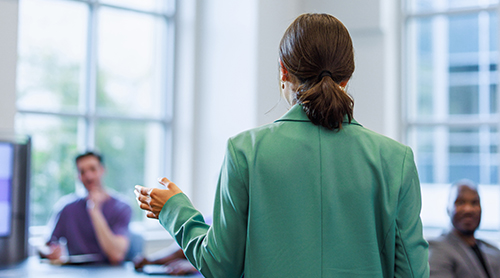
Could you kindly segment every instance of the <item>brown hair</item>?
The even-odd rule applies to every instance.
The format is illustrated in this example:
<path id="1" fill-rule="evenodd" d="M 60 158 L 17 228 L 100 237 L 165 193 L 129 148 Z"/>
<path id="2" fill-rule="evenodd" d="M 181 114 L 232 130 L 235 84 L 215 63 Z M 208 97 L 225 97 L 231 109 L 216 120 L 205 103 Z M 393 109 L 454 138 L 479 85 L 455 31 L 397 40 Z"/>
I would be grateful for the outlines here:
<path id="1" fill-rule="evenodd" d="M 297 103 L 302 104 L 304 110 L 312 123 L 323 126 L 329 129 L 341 129 L 343 119 L 346 114 L 350 123 L 353 117 L 353 109 L 354 103 L 352 99 L 339 85 L 342 81 L 347 81 L 351 76 L 354 70 L 354 56 L 352 42 L 347 29 L 339 20 L 329 14 L 302 14 L 288 27 L 280 43 L 279 52 L 280 59 L 287 71 L 295 77 L 299 82 L 295 99 Z"/>
<path id="2" fill-rule="evenodd" d="M 92 151 L 88 151 L 79 155 L 75 158 L 75 163 L 77 164 L 79 160 L 83 158 L 92 156 L 93 157 L 97 158 L 100 164 L 104 166 L 103 159 L 102 155 L 96 152 Z"/>

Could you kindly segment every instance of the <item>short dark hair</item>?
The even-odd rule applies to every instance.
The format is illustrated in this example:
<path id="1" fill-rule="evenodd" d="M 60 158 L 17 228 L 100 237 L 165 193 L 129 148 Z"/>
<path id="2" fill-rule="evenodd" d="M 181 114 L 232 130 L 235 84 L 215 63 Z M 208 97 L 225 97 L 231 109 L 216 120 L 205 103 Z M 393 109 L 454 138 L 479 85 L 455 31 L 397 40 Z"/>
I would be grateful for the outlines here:
<path id="1" fill-rule="evenodd" d="M 475 191 L 480 197 L 479 192 L 478 185 L 473 181 L 469 179 L 464 178 L 456 181 L 450 185 L 449 189 L 448 198 L 447 208 L 448 212 L 449 213 L 458 196 L 457 193 L 458 188 L 462 186 L 466 186 Z"/>
<path id="2" fill-rule="evenodd" d="M 101 165 L 104 165 L 103 160 L 103 159 L 102 155 L 94 151 L 88 151 L 79 155 L 75 158 L 75 163 L 77 164 L 80 159 L 91 156 L 97 158 Z"/>
<path id="3" fill-rule="evenodd" d="M 463 178 L 465 179 L 461 179 L 454 182 L 451 186 L 452 189 L 463 185 L 467 186 L 476 191 L 478 191 L 478 185 L 473 181 L 469 179 Z"/>

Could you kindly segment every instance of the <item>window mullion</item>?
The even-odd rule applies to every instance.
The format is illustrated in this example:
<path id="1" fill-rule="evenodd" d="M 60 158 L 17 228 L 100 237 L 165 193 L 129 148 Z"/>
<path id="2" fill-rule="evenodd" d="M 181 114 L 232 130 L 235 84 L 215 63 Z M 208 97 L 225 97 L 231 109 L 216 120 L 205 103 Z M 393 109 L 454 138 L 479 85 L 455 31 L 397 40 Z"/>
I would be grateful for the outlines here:
<path id="1" fill-rule="evenodd" d="M 478 15 L 478 23 L 479 31 L 478 29 L 479 41 L 479 81 L 479 118 L 482 120 L 489 118 L 489 86 L 490 82 L 489 67 L 490 62 L 489 47 L 489 22 L 488 13 L 483 12 Z"/>
<path id="2" fill-rule="evenodd" d="M 479 53 L 479 77 L 478 91 L 479 95 L 479 119 L 484 120 L 490 118 L 489 103 L 489 97 L 490 77 L 489 73 L 490 69 L 489 40 L 489 17 L 487 12 L 482 12 L 478 14 Z M 479 129 L 479 180 L 478 182 L 482 184 L 490 184 L 490 164 L 491 166 L 489 151 L 490 142 L 489 131 L 490 130 L 488 126 L 482 125 Z"/>
<path id="3" fill-rule="evenodd" d="M 500 116 L 500 104 L 499 89 L 500 75 L 499 62 L 500 54 L 499 56 L 500 50 L 500 49 L 496 49 L 496 55 L 495 59 L 497 66 L 497 75 L 496 98 L 496 114 Z M 497 140 L 496 144 L 497 148 L 496 158 L 497 174 L 497 182 L 500 182 L 500 169 L 497 168 L 500 166 L 500 150 L 498 149 L 500 146 L 500 136 L 498 135 L 500 132 L 500 121 L 497 122 L 496 128 Z M 500 20 L 500 5 L 498 5 L 496 10 L 497 18 L 497 33 L 500 32 Z M 497 35 L 497 47 L 499 47 L 500 45 L 500 35 Z"/>
<path id="4" fill-rule="evenodd" d="M 434 96 L 434 102 L 433 113 L 438 121 L 447 121 L 449 112 L 448 106 L 449 102 L 449 80 L 448 69 L 449 65 L 448 48 L 448 37 L 441 34 L 448 34 L 448 21 L 446 16 L 438 16 L 433 21 L 434 28 L 433 42 L 434 78 L 433 82 L 435 90 Z M 434 181 L 438 183 L 443 183 L 447 181 L 449 176 L 449 143 L 448 136 L 449 128 L 442 126 L 435 129 L 434 143 L 435 147 L 433 161 L 434 159 Z"/>
<path id="5" fill-rule="evenodd" d="M 99 4 L 95 2 L 89 4 L 89 17 L 88 28 L 86 72 L 85 93 L 85 140 L 84 149 L 93 149 L 95 146 L 95 128 L 97 97 L 97 71 L 98 73 L 97 64 L 97 38 L 98 12 Z"/>

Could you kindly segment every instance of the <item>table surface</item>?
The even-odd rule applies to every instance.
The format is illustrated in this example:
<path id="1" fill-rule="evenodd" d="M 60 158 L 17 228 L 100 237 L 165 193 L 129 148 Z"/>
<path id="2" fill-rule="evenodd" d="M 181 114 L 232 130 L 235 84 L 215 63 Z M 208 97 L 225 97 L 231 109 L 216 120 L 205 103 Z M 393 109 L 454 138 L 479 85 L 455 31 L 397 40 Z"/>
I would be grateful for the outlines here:
<path id="1" fill-rule="evenodd" d="M 53 265 L 46 262 L 42 262 L 35 255 L 16 265 L 5 268 L 0 268 L 0 278 L 50 278 L 58 278 L 62 277 L 83 278 L 104 278 L 117 277 L 121 278 L 138 277 L 146 278 L 149 277 L 171 277 L 198 278 L 202 277 L 201 274 L 185 276 L 157 275 L 149 275 L 135 271 L 132 262 L 126 262 L 121 265 L 116 266 L 104 265 Z"/>

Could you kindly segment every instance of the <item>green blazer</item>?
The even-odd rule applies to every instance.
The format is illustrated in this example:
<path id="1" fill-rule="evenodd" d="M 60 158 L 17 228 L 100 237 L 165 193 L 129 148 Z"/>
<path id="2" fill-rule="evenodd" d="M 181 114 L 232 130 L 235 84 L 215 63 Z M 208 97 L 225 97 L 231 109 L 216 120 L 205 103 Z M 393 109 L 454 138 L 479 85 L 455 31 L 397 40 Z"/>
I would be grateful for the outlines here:
<path id="1" fill-rule="evenodd" d="M 277 277 L 429 277 L 428 244 L 422 236 L 420 186 L 411 148 L 364 128 L 354 120 L 350 124 L 344 121 L 342 131 L 332 131 L 311 123 L 300 105 L 295 105 L 281 118 L 273 123 L 243 132 L 229 139 L 216 191 L 212 226 L 206 225 L 203 218 L 184 194 L 176 194 L 164 206 L 159 216 L 160 223 L 176 240 L 192 264 L 206 277 Z"/>

